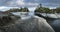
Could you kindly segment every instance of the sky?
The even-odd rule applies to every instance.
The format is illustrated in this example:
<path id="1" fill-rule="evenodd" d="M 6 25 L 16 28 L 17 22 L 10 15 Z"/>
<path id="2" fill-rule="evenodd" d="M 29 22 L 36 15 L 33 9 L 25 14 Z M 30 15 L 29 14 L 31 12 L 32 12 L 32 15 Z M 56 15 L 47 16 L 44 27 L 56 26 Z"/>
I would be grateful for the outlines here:
<path id="1" fill-rule="evenodd" d="M 15 8 L 22 7 L 28 7 L 29 9 L 32 8 L 37 7 L 41 2 L 42 6 L 51 8 L 51 9 L 56 7 L 60 7 L 60 0 L 0 0 L 0 10 L 2 11 L 7 10 L 11 8 Z"/>

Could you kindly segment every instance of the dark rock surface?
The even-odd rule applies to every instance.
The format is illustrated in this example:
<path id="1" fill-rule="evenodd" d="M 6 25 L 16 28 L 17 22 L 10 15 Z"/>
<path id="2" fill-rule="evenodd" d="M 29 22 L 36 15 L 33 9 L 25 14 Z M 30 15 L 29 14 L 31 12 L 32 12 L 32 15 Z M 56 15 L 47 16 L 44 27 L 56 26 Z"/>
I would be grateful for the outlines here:
<path id="1" fill-rule="evenodd" d="M 6 13 L 5 15 L 5 13 L 1 13 L 0 18 L 0 26 L 9 25 L 7 24 L 11 23 L 17 19 L 19 18 L 21 18 L 10 13 Z"/>
<path id="2" fill-rule="evenodd" d="M 15 19 L 15 17 L 11 19 L 13 19 L 13 23 L 8 22 L 11 24 L 7 25 L 6 25 L 2 27 L 0 27 L 0 31 L 3 32 L 55 32 L 52 28 L 46 21 L 45 19 L 38 17 L 34 17 L 34 16 L 30 18 L 25 20 L 19 19 Z M 6 18 L 7 18 L 7 17 L 6 16 Z M 10 21 L 11 21 L 11 20 L 10 19 Z"/>
<path id="3" fill-rule="evenodd" d="M 56 32 L 60 32 L 60 19 L 58 18 L 53 18 L 45 17 L 39 14 L 34 14 L 36 15 L 43 18 L 47 20 L 47 21 L 55 31 Z"/>

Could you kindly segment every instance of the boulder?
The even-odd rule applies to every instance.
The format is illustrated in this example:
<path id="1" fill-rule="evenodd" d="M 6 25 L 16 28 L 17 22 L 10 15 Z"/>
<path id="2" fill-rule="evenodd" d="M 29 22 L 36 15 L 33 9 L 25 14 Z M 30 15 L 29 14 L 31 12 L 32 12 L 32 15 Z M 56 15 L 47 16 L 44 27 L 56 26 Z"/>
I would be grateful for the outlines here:
<path id="1" fill-rule="evenodd" d="M 0 26 L 2 26 L 6 25 L 15 21 L 15 20 L 21 18 L 18 16 L 16 16 L 10 13 L 6 14 L 1 13 L 3 14 L 1 15 L 0 16 Z"/>
<path id="2" fill-rule="evenodd" d="M 51 26 L 46 22 L 46 20 L 40 17 L 36 16 L 32 16 L 31 18 L 25 20 L 17 19 L 19 20 L 16 19 L 12 25 L 12 23 L 9 25 L 2 27 L 1 32 L 55 32 Z"/>

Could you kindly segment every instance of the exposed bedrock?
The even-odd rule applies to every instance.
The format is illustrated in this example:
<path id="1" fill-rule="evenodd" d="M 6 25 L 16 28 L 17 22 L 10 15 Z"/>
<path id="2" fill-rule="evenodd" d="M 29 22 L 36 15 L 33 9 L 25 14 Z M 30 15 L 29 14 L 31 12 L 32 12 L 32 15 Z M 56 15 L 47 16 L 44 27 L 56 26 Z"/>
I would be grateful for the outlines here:
<path id="1" fill-rule="evenodd" d="M 17 18 L 14 15 L 13 18 L 10 17 L 3 17 L 3 19 L 5 19 L 6 18 L 6 21 L 9 21 L 4 23 L 4 25 L 0 27 L 0 32 L 55 32 L 53 29 L 46 21 L 45 19 L 42 18 L 37 16 L 32 16 L 31 18 L 25 20 L 22 20 L 22 19 L 14 19 Z M 7 18 L 9 18 L 7 19 Z M 8 20 L 8 19 L 10 19 Z M 12 19 L 13 19 L 13 20 Z M 1 20 L 2 21 L 2 20 Z M 5 20 L 4 20 L 5 21 Z M 10 20 L 10 21 L 9 20 Z M 2 24 L 3 24 L 3 23 Z M 8 25 L 7 25 L 8 24 Z"/>

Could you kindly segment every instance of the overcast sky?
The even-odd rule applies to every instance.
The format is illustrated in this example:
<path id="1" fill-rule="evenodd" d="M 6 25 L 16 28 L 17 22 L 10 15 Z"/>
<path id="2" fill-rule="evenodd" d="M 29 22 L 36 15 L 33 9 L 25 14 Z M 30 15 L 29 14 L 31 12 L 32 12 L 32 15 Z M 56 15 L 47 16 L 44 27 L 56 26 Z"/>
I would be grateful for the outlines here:
<path id="1" fill-rule="evenodd" d="M 6 10 L 12 8 L 13 7 L 17 8 L 15 7 L 26 7 L 24 6 L 29 7 L 35 7 L 41 3 L 43 6 L 51 8 L 58 7 L 60 6 L 60 0 L 0 0 L 0 10 Z"/>

